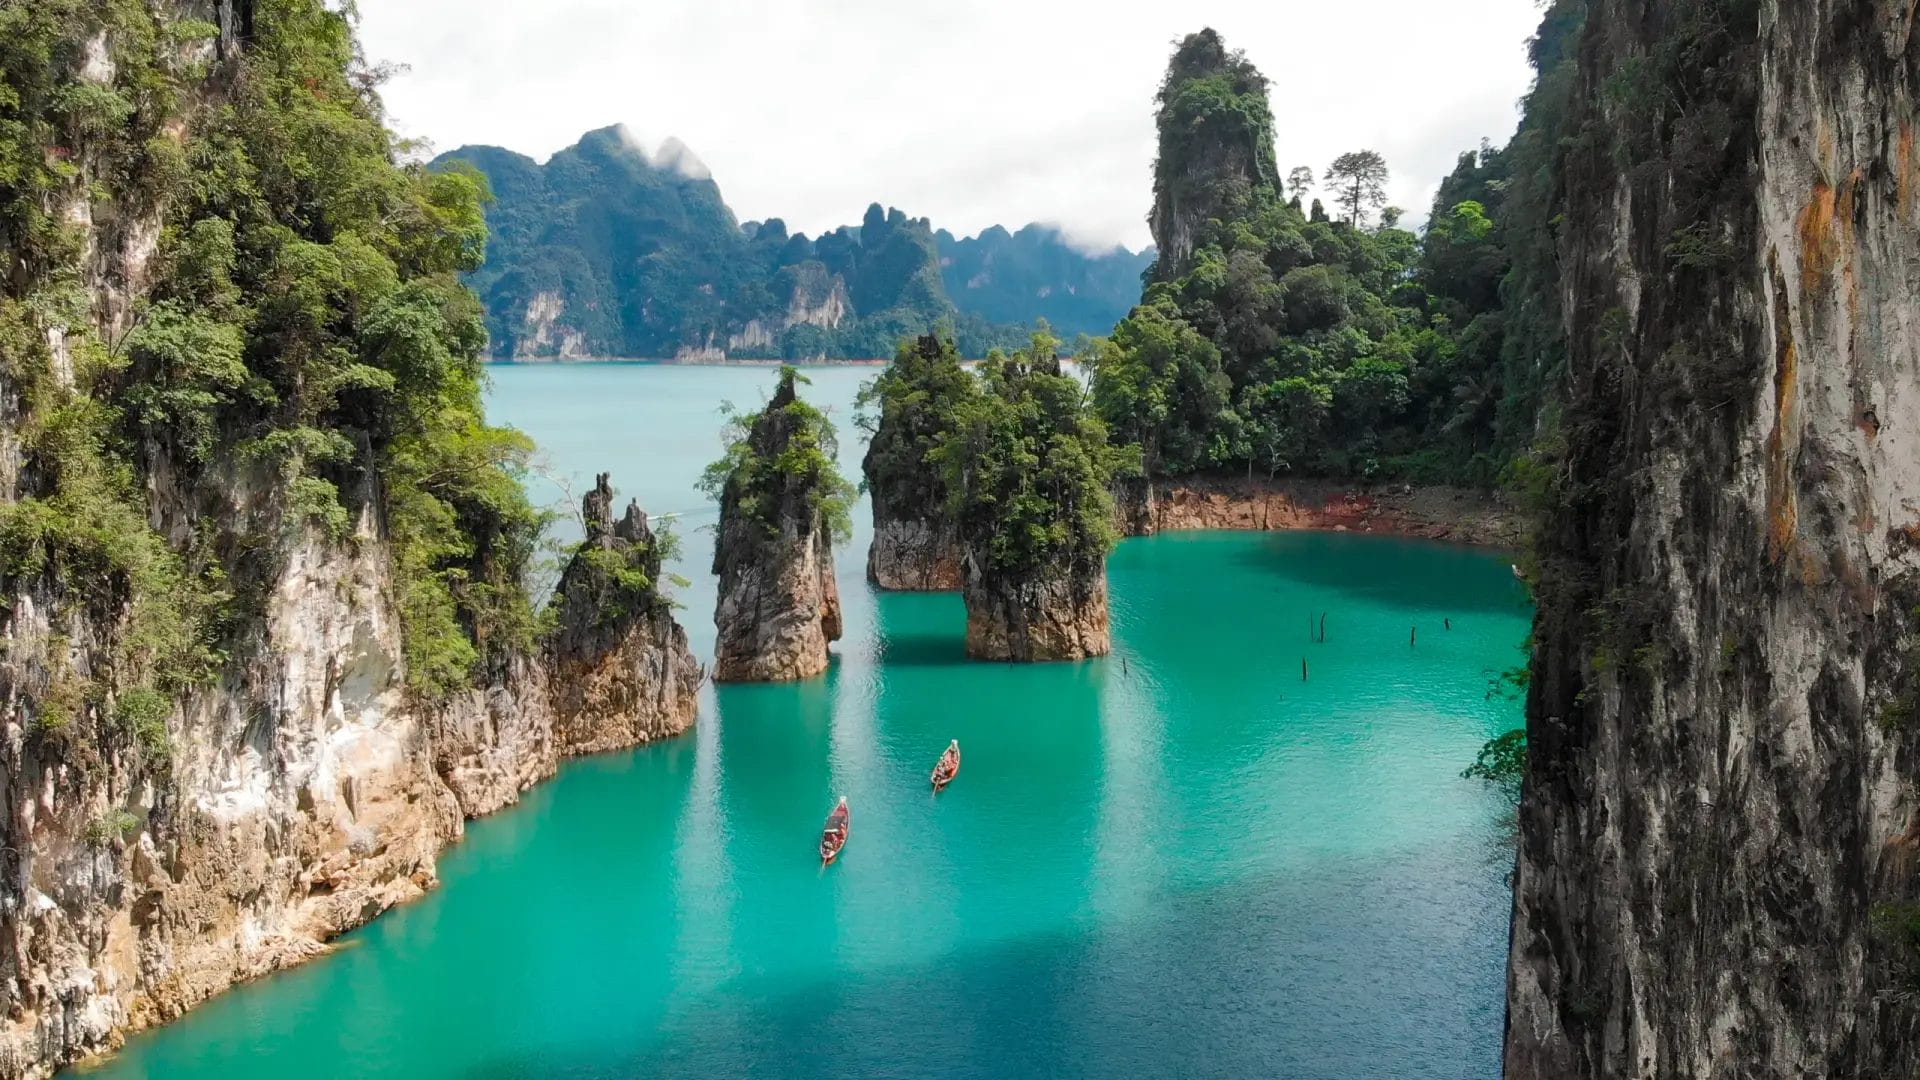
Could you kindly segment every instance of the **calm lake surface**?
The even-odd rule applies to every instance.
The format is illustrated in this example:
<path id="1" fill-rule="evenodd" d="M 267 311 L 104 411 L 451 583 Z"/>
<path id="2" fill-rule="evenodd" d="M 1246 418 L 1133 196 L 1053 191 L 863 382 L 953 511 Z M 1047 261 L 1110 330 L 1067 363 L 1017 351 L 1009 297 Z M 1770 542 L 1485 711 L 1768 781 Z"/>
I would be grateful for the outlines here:
<path id="1" fill-rule="evenodd" d="M 1498 1074 L 1511 853 L 1500 795 L 1458 775 L 1484 740 L 1519 723 L 1519 706 L 1486 694 L 1493 674 L 1518 662 L 1530 609 L 1502 557 L 1460 548 L 1344 534 L 1189 534 L 1125 541 L 1110 560 L 1116 655 L 1080 664 L 1017 666 L 966 662 L 957 595 L 874 595 L 862 576 L 870 521 L 864 504 L 838 564 L 848 629 L 828 676 L 805 684 L 706 690 L 696 731 L 675 742 L 578 761 L 504 813 L 475 823 L 441 863 L 444 887 L 344 938 L 339 953 L 219 996 L 178 1023 L 138 1037 L 93 1076 L 144 1077 L 1491 1077 Z M 776 378 L 770 368 L 601 365 L 494 367 L 491 416 L 527 430 L 578 494 L 600 470 L 654 514 L 678 513 L 685 623 L 703 660 L 712 653 L 711 510 L 692 485 L 718 452 L 719 401 L 757 407 Z M 804 393 L 841 421 L 843 470 L 859 473 L 851 401 L 874 368 L 814 369 Z M 822 819 L 840 793 L 850 796 L 854 829 L 842 860 L 823 873 L 815 848 Z M 964 748 L 964 772 L 936 801 L 926 776 L 949 738 Z M 1326 643 L 1308 643 L 1310 614 L 1329 611 Z"/>

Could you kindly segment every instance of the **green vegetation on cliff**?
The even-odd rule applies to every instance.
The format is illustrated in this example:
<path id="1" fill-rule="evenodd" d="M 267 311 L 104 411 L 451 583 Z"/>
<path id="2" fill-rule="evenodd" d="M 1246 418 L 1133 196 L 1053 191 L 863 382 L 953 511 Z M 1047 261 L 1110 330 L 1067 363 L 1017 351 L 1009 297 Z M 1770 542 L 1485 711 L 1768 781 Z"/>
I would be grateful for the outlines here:
<path id="1" fill-rule="evenodd" d="M 1041 320 L 1063 338 L 1106 335 L 1138 298 L 1142 275 L 1155 261 L 1152 252 L 1134 253 L 1119 247 L 1094 255 L 1077 248 L 1055 228 L 1030 224 L 1014 233 L 996 225 L 973 237 L 956 238 L 944 229 L 935 234 L 946 293 L 963 315 L 997 325 L 1031 325 Z M 984 351 L 964 353 L 978 358 Z"/>
<path id="2" fill-rule="evenodd" d="M 857 421 L 871 436 L 863 464 L 864 483 L 870 490 L 883 491 L 889 504 L 906 513 L 945 512 L 946 494 L 945 482 L 931 462 L 932 455 L 980 393 L 980 381 L 962 366 L 954 343 L 929 335 L 901 345 L 892 364 L 862 388 L 857 401 L 862 412 Z"/>
<path id="3" fill-rule="evenodd" d="M 1534 179 L 1513 176 L 1516 159 L 1538 169 L 1538 139 L 1523 131 L 1514 148 L 1467 154 L 1438 194 L 1424 238 L 1398 227 L 1400 210 L 1383 206 L 1388 164 L 1373 150 L 1343 154 L 1324 173 L 1339 219 L 1302 203 L 1314 186 L 1314 170 L 1296 166 L 1281 183 L 1273 149 L 1274 125 L 1265 77 L 1209 29 L 1180 43 L 1160 91 L 1153 225 L 1159 258 L 1144 296 L 1096 355 L 1094 403 L 1117 437 L 1140 445 L 1149 475 L 1233 472 L 1492 485 L 1534 435 L 1551 333 L 1533 287 L 1514 287 L 1523 314 L 1510 316 L 1505 283 L 1514 272 L 1513 246 L 1525 240 L 1527 273 L 1537 277 L 1541 229 Z M 1522 323 L 1525 337 L 1509 346 L 1509 323 Z M 1507 228 L 1508 202 L 1520 224 Z"/>
<path id="4" fill-rule="evenodd" d="M 723 517 L 737 516 L 760 524 L 775 535 L 786 521 L 824 521 L 834 539 L 843 541 L 851 535 L 850 511 L 857 492 L 836 468 L 837 439 L 831 418 L 797 395 L 797 385 L 808 381 L 790 366 L 782 367 L 774 394 L 762 410 L 753 414 L 726 407 L 725 454 L 706 468 L 700 482 L 701 490 L 722 504 Z"/>
<path id="5" fill-rule="evenodd" d="M 469 684 L 498 649 L 530 641 L 534 620 L 520 579 L 542 524 L 516 479 L 529 446 L 520 435 L 487 426 L 481 411 L 483 311 L 457 278 L 482 262 L 484 181 L 473 172 L 400 167 L 345 16 L 317 0 L 263 0 L 249 5 L 244 47 L 209 23 L 160 17 L 145 3 L 48 1 L 0 9 L 0 252 L 10 269 L 0 281 L 0 409 L 17 410 L 20 463 L 0 497 L 0 591 L 11 605 L 35 596 L 58 632 L 95 635 L 87 670 L 49 673 L 38 725 L 50 732 L 94 716 L 96 741 L 123 727 L 159 749 L 169 697 L 215 676 L 264 612 L 290 538 L 309 528 L 324 542 L 390 541 L 412 688 L 432 696 Z"/>
<path id="6" fill-rule="evenodd" d="M 985 552 L 990 569 L 1012 575 L 1034 571 L 1084 567 L 1102 561 L 1118 538 L 1112 494 L 1115 480 L 1134 471 L 1138 457 L 1129 450 L 1110 446 L 1106 427 L 1089 408 L 1081 382 L 1060 370 L 1056 340 L 1037 334 L 1029 348 L 1007 355 L 993 353 L 980 367 L 981 391 L 965 399 L 955 411 L 955 422 L 933 454 L 948 490 L 950 510 L 963 540 L 972 550 Z"/>

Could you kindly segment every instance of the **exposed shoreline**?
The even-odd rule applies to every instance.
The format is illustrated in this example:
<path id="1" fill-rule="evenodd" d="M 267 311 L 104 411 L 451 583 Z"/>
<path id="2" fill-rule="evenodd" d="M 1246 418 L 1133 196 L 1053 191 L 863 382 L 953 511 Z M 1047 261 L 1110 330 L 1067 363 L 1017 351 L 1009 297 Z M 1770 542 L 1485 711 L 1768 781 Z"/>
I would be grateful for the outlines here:
<path id="1" fill-rule="evenodd" d="M 1121 493 L 1119 514 L 1123 535 L 1143 536 L 1170 531 L 1286 531 L 1307 530 L 1360 533 L 1432 540 L 1515 551 L 1524 545 L 1525 528 L 1518 511 L 1495 493 L 1442 486 L 1392 485 L 1369 486 L 1317 480 L 1276 481 L 1195 477 L 1134 487 Z"/>
<path id="2" fill-rule="evenodd" d="M 875 367 L 891 363 L 891 358 L 835 359 L 829 358 L 784 359 L 774 358 L 738 358 L 716 359 L 709 357 L 689 359 L 634 357 L 489 357 L 486 362 L 490 366 L 566 366 L 608 364 L 638 364 L 681 367 L 778 367 L 788 365 L 799 367 Z"/>

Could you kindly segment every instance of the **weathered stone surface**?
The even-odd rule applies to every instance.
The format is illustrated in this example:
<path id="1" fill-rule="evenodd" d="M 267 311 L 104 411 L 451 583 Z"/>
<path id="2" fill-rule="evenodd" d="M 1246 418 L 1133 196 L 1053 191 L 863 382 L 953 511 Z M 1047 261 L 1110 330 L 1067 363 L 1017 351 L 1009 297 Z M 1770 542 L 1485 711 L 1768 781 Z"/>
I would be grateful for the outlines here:
<path id="1" fill-rule="evenodd" d="M 1566 206 L 1560 237 L 1568 342 L 1565 458 L 1540 544 L 1541 584 L 1509 977 L 1506 1070 L 1510 1077 L 1910 1077 L 1920 1073 L 1911 945 L 1873 931 L 1874 913 L 1914 899 L 1920 727 L 1913 723 L 1915 605 L 1920 599 L 1920 327 L 1915 308 L 1920 269 L 1919 163 L 1913 152 L 1920 56 L 1913 4 L 1825 0 L 1716 4 L 1660 0 L 1596 0 L 1588 9 L 1568 130 L 1583 133 L 1562 167 Z M 1586 132 L 1621 138 L 1625 155 Z"/>
<path id="2" fill-rule="evenodd" d="M 965 560 L 964 596 L 967 612 L 966 654 L 977 659 L 1023 661 L 1076 660 L 1111 652 L 1110 616 L 1104 558 L 1096 566 L 1071 568 L 1058 574 L 1035 573 L 1015 576 L 996 573 L 986 567 L 985 561 L 969 555 Z"/>
<path id="3" fill-rule="evenodd" d="M 570 753 L 632 744 L 683 729 L 692 719 L 697 672 L 682 632 L 657 602 L 602 611 L 597 577 L 616 564 L 658 573 L 644 519 L 633 511 L 618 526 L 602 511 L 595 541 L 613 557 L 569 569 L 570 602 L 550 651 L 494 649 L 485 687 L 431 705 L 410 694 L 380 476 L 365 476 L 341 501 L 362 509 L 341 543 L 286 509 L 284 474 L 233 456 L 184 472 L 160 439 L 138 446 L 150 525 L 179 549 L 205 529 L 246 601 L 246 622 L 225 635 L 215 677 L 172 696 L 163 740 L 114 712 L 124 685 L 105 670 L 128 619 L 105 589 L 78 593 L 45 574 L 8 572 L 0 602 L 0 1078 L 37 1077 L 121 1042 L 126 1032 L 170 1019 L 229 986 L 320 954 L 330 938 L 435 885 L 437 853 L 461 833 L 464 819 L 508 804 Z M 79 146 L 60 203 L 84 256 L 78 264 L 98 339 L 120 342 L 146 301 L 168 208 L 115 189 L 126 179 Z M 26 387 L 0 379 L 0 506 L 47 490 L 17 435 L 28 424 Z M 144 8 L 165 19 L 216 18 L 219 56 L 230 61 L 252 34 L 252 5 L 161 2 Z M 74 386 L 76 326 L 47 327 L 48 374 Z M 107 31 L 85 44 L 89 78 L 104 78 L 118 49 L 152 49 L 152 41 L 111 42 Z M 168 137 L 186 138 L 191 119 L 169 123 Z"/>
<path id="4" fill-rule="evenodd" d="M 841 638 L 841 608 L 833 564 L 831 528 L 820 503 L 820 493 L 808 478 L 776 473 L 765 479 L 765 490 L 745 491 L 746 480 L 736 473 L 722 493 L 719 525 L 713 569 L 720 579 L 715 618 L 718 636 L 713 678 L 717 681 L 782 681 L 808 678 L 824 672 L 829 662 L 829 643 Z M 770 462 L 788 449 L 800 432 L 790 407 L 796 400 L 793 379 L 786 377 L 748 433 L 752 454 Z"/>
<path id="5" fill-rule="evenodd" d="M 949 510 L 950 493 L 941 466 L 930 460 L 967 402 L 979 393 L 976 377 L 964 369 L 953 345 L 934 335 L 924 335 L 900 348 L 893 364 L 863 390 L 862 404 L 877 405 L 877 418 L 861 466 L 873 513 L 874 535 L 868 552 L 867 577 L 878 588 L 895 590 L 942 591 L 961 587 L 961 538 Z"/>
<path id="6" fill-rule="evenodd" d="M 126 1032 L 173 1018 L 226 987 L 321 954 L 328 939 L 433 886 L 437 852 L 462 833 L 462 820 L 505 806 L 570 754 L 630 745 L 683 730 L 692 720 L 699 675 L 682 631 L 657 604 L 607 611 L 593 604 L 597 570 L 578 563 L 565 576 L 574 600 L 547 655 L 508 658 L 490 685 L 431 708 L 408 698 L 386 546 L 369 511 L 352 546 L 305 534 L 287 552 L 259 638 L 214 687 L 187 695 L 172 720 L 171 781 L 153 784 L 136 746 L 100 727 L 101 755 L 76 761 L 29 730 L 52 663 L 91 663 L 94 635 L 85 622 L 52 623 L 45 602 L 19 595 L 0 630 L 0 826 L 0 883 L 0 1005 L 0 1077 L 31 1077 L 120 1043 Z M 650 547 L 643 516 L 632 510 L 597 541 L 615 550 Z M 116 811 L 132 816 L 127 832 L 102 827 Z"/>
<path id="7" fill-rule="evenodd" d="M 1127 481 L 1115 497 L 1120 532 L 1137 537 L 1170 531 L 1205 530 L 1283 531 L 1290 530 L 1352 531 L 1509 548 L 1521 546 L 1524 528 L 1512 508 L 1495 495 L 1465 489 L 1395 486 L 1368 488 L 1323 481 L 1273 481 L 1190 477 L 1174 481 Z"/>
<path id="8" fill-rule="evenodd" d="M 615 580 L 607 567 L 585 557 L 576 557 L 558 584 L 557 601 L 561 606 L 560 626 L 547 644 L 555 733 L 567 753 L 585 753 L 637 744 L 684 731 L 694 720 L 697 690 L 703 675 L 689 648 L 686 633 L 673 618 L 671 604 L 658 590 L 663 561 L 645 513 L 633 502 L 617 522 L 612 517 L 612 492 L 603 473 L 583 506 L 586 551 L 609 553 L 649 584 L 636 588 Z"/>
<path id="9" fill-rule="evenodd" d="M 953 530 L 936 521 L 911 518 L 893 518 L 882 520 L 878 501 L 875 497 L 875 530 L 868 557 L 867 574 L 870 581 L 882 589 L 906 591 L 945 591 L 959 589 L 962 583 L 961 548 Z"/>

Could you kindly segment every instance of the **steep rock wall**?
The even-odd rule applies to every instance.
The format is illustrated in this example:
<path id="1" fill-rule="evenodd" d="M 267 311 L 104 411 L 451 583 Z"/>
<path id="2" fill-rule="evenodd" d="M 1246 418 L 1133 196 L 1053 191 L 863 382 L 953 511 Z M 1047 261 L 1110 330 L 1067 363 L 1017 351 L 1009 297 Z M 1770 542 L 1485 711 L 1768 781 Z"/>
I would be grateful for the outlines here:
<path id="1" fill-rule="evenodd" d="M 723 487 L 713 569 L 720 579 L 715 618 L 718 636 L 713 677 L 718 681 L 779 681 L 809 678 L 826 670 L 830 643 L 842 634 L 841 607 L 833 565 L 831 529 L 822 508 L 821 478 L 788 471 L 782 463 L 801 452 L 814 435 L 797 400 L 792 369 L 788 369 L 767 406 L 753 421 L 744 439 L 744 455 Z"/>
<path id="2" fill-rule="evenodd" d="M 868 553 L 867 578 L 880 589 L 908 591 L 949 591 L 961 588 L 962 574 L 959 540 L 953 529 L 937 519 L 898 515 L 885 505 L 877 491 L 872 498 L 875 521 L 873 538 Z"/>
<path id="3" fill-rule="evenodd" d="M 370 511 L 350 543 L 332 543 L 308 532 L 290 544 L 259 635 L 214 686 L 187 696 L 174 717 L 173 758 L 157 783 L 138 743 L 116 733 L 99 708 L 82 715 L 105 752 L 78 758 L 31 727 L 54 670 L 91 663 L 94 633 L 86 619 L 53 621 L 31 593 L 18 597 L 0 630 L 0 806 L 4 806 L 4 891 L 0 891 L 0 1077 L 28 1077 L 118 1044 L 126 1032 L 170 1019 L 229 986 L 320 954 L 328 939 L 435 885 L 437 853 L 462 833 L 462 820 L 508 805 L 571 754 L 629 746 L 683 731 L 693 721 L 699 669 L 662 601 L 633 607 L 598 603 L 604 568 L 578 557 L 565 574 L 569 603 L 544 655 L 511 657 L 489 685 L 433 707 L 408 698 L 389 557 Z M 643 517 L 634 509 L 591 544 L 651 548 Z"/>
<path id="4" fill-rule="evenodd" d="M 1111 628 L 1104 558 L 1090 566 L 1063 567 L 1057 572 L 1010 574 L 993 570 L 986 559 L 969 550 L 964 560 L 963 596 L 967 611 L 966 652 L 976 659 L 1019 661 L 1023 662 L 1073 660 L 1108 654 L 1111 650 Z"/>
<path id="5" fill-rule="evenodd" d="M 1562 285 L 1569 325 L 1564 444 L 1541 539 L 1539 609 L 1509 978 L 1506 1072 L 1513 1077 L 1913 1076 L 1920 1067 L 1920 1030 L 1914 1021 L 1917 836 L 1914 615 L 1920 596 L 1920 431 L 1910 425 L 1920 406 L 1920 249 L 1912 149 L 1920 56 L 1913 4 L 1847 0 L 1595 0 L 1586 19 L 1573 124 L 1563 163 Z"/>

